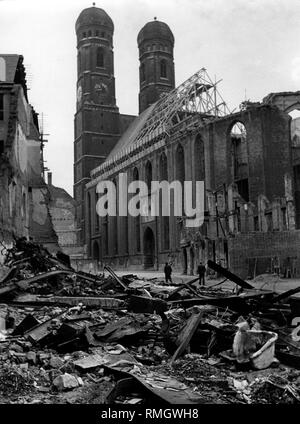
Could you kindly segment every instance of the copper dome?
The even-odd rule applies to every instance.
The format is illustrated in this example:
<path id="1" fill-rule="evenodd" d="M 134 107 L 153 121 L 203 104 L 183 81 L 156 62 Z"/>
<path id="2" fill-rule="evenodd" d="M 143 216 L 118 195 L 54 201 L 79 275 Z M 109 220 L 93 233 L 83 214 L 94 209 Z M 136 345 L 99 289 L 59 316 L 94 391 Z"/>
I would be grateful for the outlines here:
<path id="1" fill-rule="evenodd" d="M 171 42 L 173 46 L 174 44 L 174 36 L 168 25 L 165 23 L 157 20 L 153 20 L 155 21 L 148 22 L 140 31 L 137 38 L 138 46 L 142 43 L 147 40 L 160 39 L 167 40 Z"/>
<path id="2" fill-rule="evenodd" d="M 113 31 L 114 29 L 114 25 L 112 20 L 110 17 L 103 9 L 96 7 L 92 6 L 94 7 L 87 8 L 82 11 L 79 16 L 77 20 L 75 25 L 76 31 L 82 26 L 95 25 L 101 25 L 107 27 Z"/>

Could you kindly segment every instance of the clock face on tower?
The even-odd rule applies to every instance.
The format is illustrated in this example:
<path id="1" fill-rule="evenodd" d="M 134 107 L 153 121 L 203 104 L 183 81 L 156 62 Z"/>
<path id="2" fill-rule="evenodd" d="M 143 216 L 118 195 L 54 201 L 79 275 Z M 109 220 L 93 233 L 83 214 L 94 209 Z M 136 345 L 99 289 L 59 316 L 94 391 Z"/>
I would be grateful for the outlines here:
<path id="1" fill-rule="evenodd" d="M 107 93 L 108 89 L 107 85 L 105 83 L 101 82 L 100 83 L 96 83 L 95 86 L 95 90 L 101 94 L 103 94 Z"/>
<path id="2" fill-rule="evenodd" d="M 77 91 L 77 102 L 79 103 L 81 101 L 82 97 L 82 89 L 81 85 L 79 85 Z"/>

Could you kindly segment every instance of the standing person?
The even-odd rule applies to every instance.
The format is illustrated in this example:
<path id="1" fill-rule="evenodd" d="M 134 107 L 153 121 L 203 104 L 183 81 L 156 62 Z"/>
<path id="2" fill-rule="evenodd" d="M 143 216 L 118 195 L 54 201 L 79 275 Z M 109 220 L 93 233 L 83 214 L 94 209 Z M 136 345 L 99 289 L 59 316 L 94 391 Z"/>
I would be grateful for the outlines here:
<path id="1" fill-rule="evenodd" d="M 199 276 L 199 285 L 203 285 L 204 287 L 205 283 L 205 275 L 206 269 L 204 265 L 200 262 L 197 269 L 197 272 Z"/>
<path id="2" fill-rule="evenodd" d="M 172 270 L 172 266 L 167 263 L 166 263 L 164 268 L 165 278 L 166 284 L 169 280 L 172 284 L 172 277 L 171 279 Z"/>

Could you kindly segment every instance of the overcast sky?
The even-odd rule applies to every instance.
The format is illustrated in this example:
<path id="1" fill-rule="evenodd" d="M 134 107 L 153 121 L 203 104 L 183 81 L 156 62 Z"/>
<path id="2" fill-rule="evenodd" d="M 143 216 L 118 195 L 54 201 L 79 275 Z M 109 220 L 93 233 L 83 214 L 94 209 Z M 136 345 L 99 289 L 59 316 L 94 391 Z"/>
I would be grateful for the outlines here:
<path id="1" fill-rule="evenodd" d="M 155 16 L 169 25 L 175 37 L 175 71 L 176 85 L 180 84 L 199 69 L 205 67 L 212 78 L 222 79 L 219 89 L 231 110 L 236 109 L 246 96 L 252 101 L 259 101 L 270 92 L 300 90 L 300 0 L 174 0 L 96 0 L 96 6 L 103 8 L 110 16 L 115 24 L 114 49 L 117 104 L 121 113 L 138 114 L 138 65 L 137 35 L 140 29 Z M 73 118 L 75 110 L 76 80 L 76 42 L 74 24 L 81 10 L 92 5 L 92 1 L 82 0 L 0 0 L 0 53 L 15 53 L 23 55 L 28 77 L 29 99 L 37 111 L 44 116 L 44 132 L 50 134 L 45 151 L 46 164 L 53 173 L 53 184 L 65 188 L 69 193 L 73 194 Z"/>

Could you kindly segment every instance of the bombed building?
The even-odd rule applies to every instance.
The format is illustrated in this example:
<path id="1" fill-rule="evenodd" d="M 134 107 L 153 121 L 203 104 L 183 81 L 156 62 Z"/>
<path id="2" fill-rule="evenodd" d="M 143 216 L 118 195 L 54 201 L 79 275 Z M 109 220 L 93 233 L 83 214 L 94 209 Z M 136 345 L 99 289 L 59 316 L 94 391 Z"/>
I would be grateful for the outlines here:
<path id="1" fill-rule="evenodd" d="M 42 243 L 51 249 L 57 249 L 57 236 L 53 229 L 48 207 L 49 197 L 49 192 L 43 178 L 43 161 L 38 120 L 38 115 L 30 104 L 28 98 L 25 69 L 23 63 L 23 57 L 19 55 L 6 55 L 0 54 L 0 223 L 1 241 L 6 246 L 10 245 L 14 237 L 23 237 L 30 238 L 38 243 Z"/>
<path id="2" fill-rule="evenodd" d="M 79 183 L 81 188 L 78 192 L 84 224 L 82 228 L 86 257 L 101 263 L 108 263 L 121 267 L 158 269 L 165 261 L 171 261 L 176 270 L 193 275 L 199 262 L 210 259 L 232 269 L 245 277 L 272 269 L 274 258 L 279 258 L 282 267 L 287 260 L 294 275 L 299 268 L 299 259 L 295 256 L 300 240 L 299 226 L 297 126 L 289 114 L 293 109 L 299 109 L 299 93 L 273 93 L 258 103 L 242 102 L 239 112 L 231 113 L 204 67 L 175 89 L 175 69 L 173 53 L 175 38 L 168 25 L 155 19 L 142 28 L 137 37 L 140 67 L 139 117 L 130 117 L 126 131 L 120 127 L 105 118 L 114 111 L 114 87 L 105 83 L 109 73 L 113 82 L 113 58 L 111 48 L 107 51 L 113 32 L 107 33 L 108 40 L 103 39 L 91 16 L 102 17 L 102 24 L 107 26 L 107 15 L 102 9 L 91 8 L 81 13 L 79 21 L 88 14 L 90 21 L 85 21 L 80 34 L 77 27 L 77 37 L 84 37 L 78 44 L 79 94 L 75 124 L 76 131 L 80 128 L 81 135 L 75 134 L 75 168 L 92 157 L 87 154 L 90 144 L 84 138 L 96 136 L 92 126 L 100 126 L 99 140 L 92 145 L 103 152 L 93 162 L 89 177 L 75 175 L 75 190 Z M 185 216 L 121 216 L 100 218 L 96 211 L 98 196 L 96 188 L 99 181 L 110 180 L 117 185 L 119 173 L 127 173 L 128 183 L 138 180 L 145 181 L 150 188 L 151 181 L 205 181 L 205 215 L 203 224 L 197 228 L 190 227 Z M 87 63 L 94 67 L 81 74 L 83 42 L 90 59 Z M 81 90 L 83 80 L 95 83 Z M 86 113 L 86 118 L 82 121 L 77 117 Z M 105 86 L 105 94 L 98 84 Z M 114 25 L 109 17 L 110 29 Z"/>

